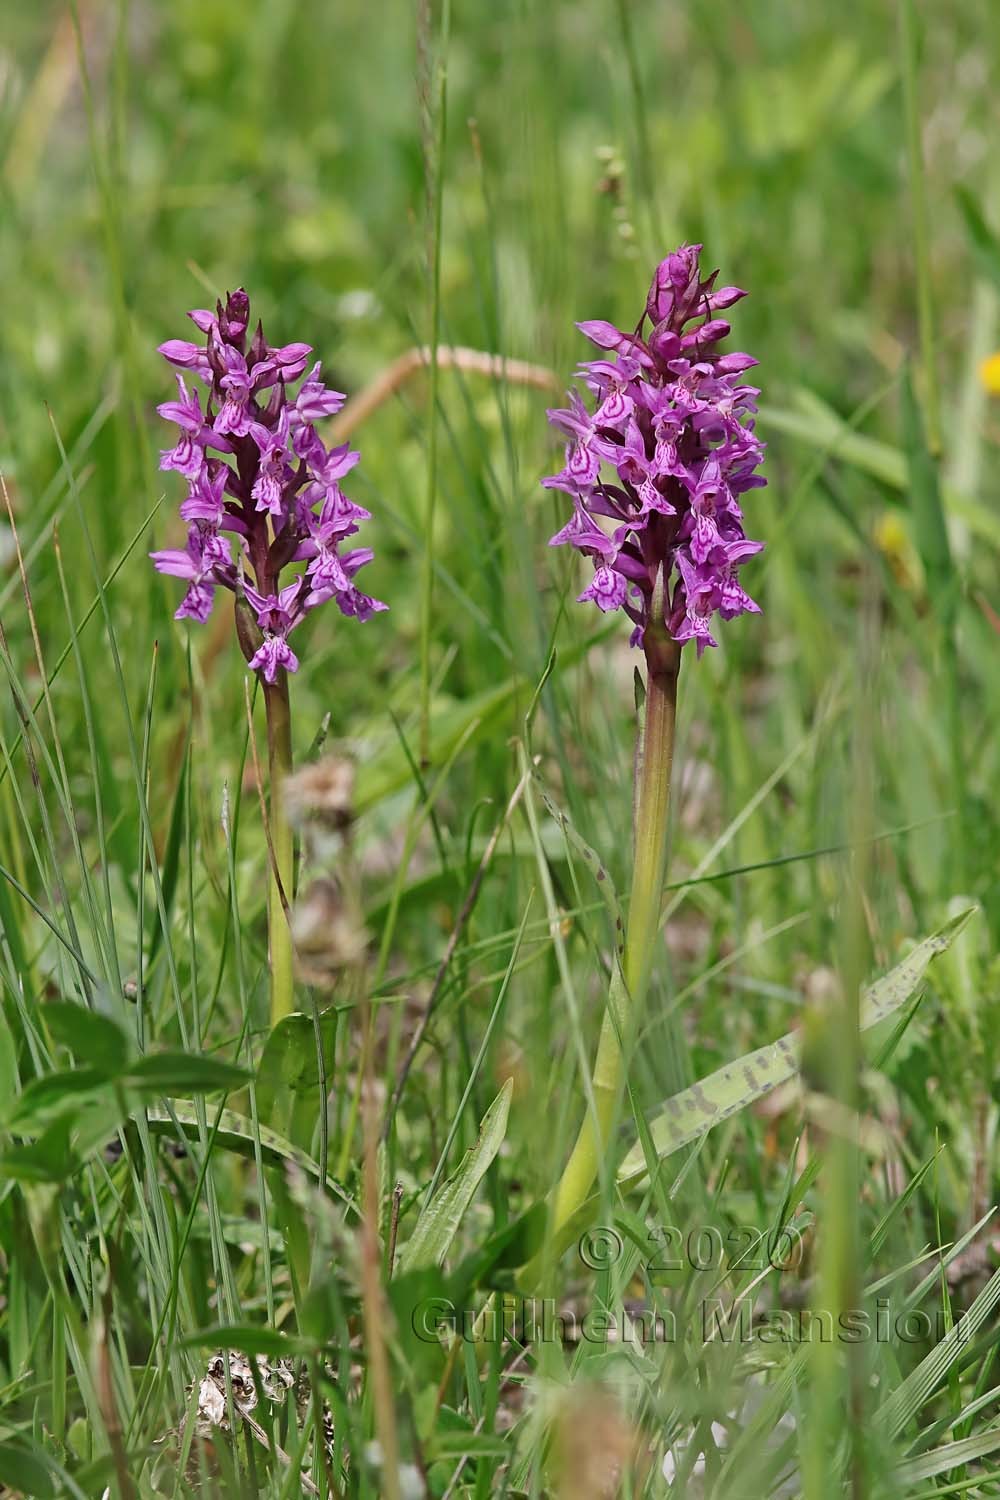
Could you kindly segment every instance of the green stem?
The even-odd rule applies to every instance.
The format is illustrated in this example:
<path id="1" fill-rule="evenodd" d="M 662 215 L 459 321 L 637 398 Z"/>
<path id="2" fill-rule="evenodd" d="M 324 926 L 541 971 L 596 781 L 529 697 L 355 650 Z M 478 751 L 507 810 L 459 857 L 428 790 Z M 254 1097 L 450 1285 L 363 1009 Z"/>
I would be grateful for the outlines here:
<path id="1" fill-rule="evenodd" d="M 555 1194 L 552 1230 L 556 1238 L 588 1196 L 611 1135 L 624 1077 L 624 1045 L 642 1009 L 657 946 L 666 860 L 668 814 L 680 648 L 664 634 L 660 641 L 646 640 L 648 672 L 643 730 L 636 776 L 635 843 L 633 875 L 623 967 L 625 991 L 617 1008 L 610 1001 L 604 1015 L 593 1073 L 594 1108 L 585 1119 Z"/>
<path id="2" fill-rule="evenodd" d="M 294 1010 L 293 954 L 287 907 L 293 895 L 293 835 L 285 813 L 282 781 L 292 770 L 290 706 L 287 673 L 281 669 L 274 684 L 263 683 L 267 726 L 269 766 L 269 830 L 270 834 L 268 904 L 269 953 L 271 976 L 271 1027 Z"/>

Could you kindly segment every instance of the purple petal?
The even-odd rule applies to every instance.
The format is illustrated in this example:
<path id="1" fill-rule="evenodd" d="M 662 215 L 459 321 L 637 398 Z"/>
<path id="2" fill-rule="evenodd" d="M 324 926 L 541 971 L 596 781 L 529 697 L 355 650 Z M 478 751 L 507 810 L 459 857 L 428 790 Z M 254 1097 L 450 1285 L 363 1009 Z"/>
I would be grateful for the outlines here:
<path id="1" fill-rule="evenodd" d="M 620 608 L 625 600 L 627 588 L 625 579 L 609 566 L 601 566 L 595 571 L 593 581 L 578 597 L 577 602 L 594 601 L 602 612 L 609 612 Z"/>
<path id="2" fill-rule="evenodd" d="M 179 620 L 189 618 L 204 624 L 211 614 L 214 601 L 214 588 L 211 584 L 203 582 L 192 582 L 187 591 L 181 604 L 175 612 L 174 618 Z"/>
<path id="3" fill-rule="evenodd" d="M 157 572 L 173 576 L 190 579 L 195 577 L 198 571 L 198 567 L 188 550 L 176 549 L 165 549 L 149 554 Z"/>

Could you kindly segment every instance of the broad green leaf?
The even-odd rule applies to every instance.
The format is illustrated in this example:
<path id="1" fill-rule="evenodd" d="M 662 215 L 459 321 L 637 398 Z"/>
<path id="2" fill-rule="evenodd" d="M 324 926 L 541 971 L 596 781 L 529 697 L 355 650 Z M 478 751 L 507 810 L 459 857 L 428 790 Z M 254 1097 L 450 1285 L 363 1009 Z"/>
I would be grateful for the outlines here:
<path id="1" fill-rule="evenodd" d="M 450 1273 L 435 1265 L 426 1265 L 416 1270 L 404 1271 L 397 1267 L 387 1286 L 387 1295 L 392 1315 L 399 1352 L 407 1368 L 415 1377 L 414 1391 L 420 1384 L 436 1393 L 444 1371 L 444 1351 L 439 1335 L 446 1328 L 462 1328 L 464 1319 L 476 1317 L 469 1282 L 462 1266 Z M 423 1419 L 427 1419 L 420 1432 L 421 1438 L 431 1435 L 434 1419 L 417 1396 L 413 1415 L 419 1428 Z M 318 1303 L 310 1318 L 323 1331 L 336 1327 L 331 1310 L 321 1311 Z"/>
<path id="2" fill-rule="evenodd" d="M 34 1142 L 9 1148 L 0 1154 L 0 1178 L 10 1178 L 24 1182 L 62 1182 L 75 1165 L 70 1148 L 71 1120 L 64 1116 L 56 1120 Z"/>
<path id="3" fill-rule="evenodd" d="M 67 1182 L 91 1155 L 113 1139 L 123 1116 L 119 1102 L 105 1091 L 78 1096 L 67 1104 L 36 1140 L 8 1148 L 0 1154 L 0 1181 L 59 1183 Z M 33 1125 L 36 1129 L 41 1122 L 34 1121 Z"/>
<path id="4" fill-rule="evenodd" d="M 651 1123 L 651 1138 L 657 1156 L 662 1158 L 695 1140 L 711 1128 L 773 1091 L 777 1086 L 796 1075 L 799 1063 L 799 1042 L 795 1033 L 791 1033 L 725 1066 L 668 1100 L 661 1113 Z M 862 995 L 860 1025 L 865 1030 L 893 1015 L 915 993 L 931 960 L 949 947 L 968 922 L 976 908 L 970 908 L 956 916 L 914 948 L 888 975 L 876 982 Z M 632 1148 L 618 1170 L 619 1181 L 637 1180 L 646 1175 L 646 1163 L 641 1144 Z"/>
<path id="5" fill-rule="evenodd" d="M 243 1068 L 204 1055 L 174 1051 L 164 1051 L 148 1054 L 130 1066 L 122 1081 L 129 1087 L 140 1089 L 144 1092 L 171 1094 L 175 1092 L 200 1093 L 238 1089 L 248 1081 L 251 1075 Z"/>
<path id="6" fill-rule="evenodd" d="M 443 1262 L 453 1238 L 483 1176 L 495 1158 L 505 1135 L 513 1083 L 509 1078 L 483 1118 L 476 1142 L 465 1155 L 454 1173 L 441 1187 L 433 1199 L 423 1210 L 401 1258 L 401 1269 L 408 1271 Z"/>
<path id="7" fill-rule="evenodd" d="M 438 1407 L 435 1428 L 426 1445 L 425 1457 L 430 1462 L 448 1459 L 453 1462 L 464 1457 L 504 1457 L 508 1451 L 508 1443 L 503 1433 L 488 1434 L 477 1431 L 469 1419 L 461 1416 L 457 1413 L 446 1413 L 446 1408 Z"/>
<path id="8" fill-rule="evenodd" d="M 62 1113 L 83 1096 L 109 1085 L 108 1074 L 102 1069 L 91 1067 L 53 1071 L 31 1080 L 13 1102 L 13 1107 L 7 1119 L 8 1128 L 19 1132 L 36 1127 Z"/>
<path id="9" fill-rule="evenodd" d="M 316 1030 L 312 1017 L 296 1012 L 290 1016 L 284 1016 L 271 1031 L 256 1070 L 256 1106 L 263 1119 L 274 1120 L 279 1112 L 286 1113 L 286 1096 L 294 1094 L 309 1094 L 319 1088 L 319 1069 L 316 1054 Z M 319 1018 L 325 1069 L 329 1078 L 333 1072 L 333 1055 L 337 1037 L 337 1010 L 327 1010 Z"/>
<path id="10" fill-rule="evenodd" d="M 1 1442 L 0 1447 L 0 1481 L 5 1486 L 35 1500 L 49 1500 L 58 1493 L 53 1476 L 47 1464 L 27 1448 L 12 1442 Z"/>
<path id="11" fill-rule="evenodd" d="M 128 1041 L 122 1029 L 108 1016 L 88 1009 L 82 1005 L 64 1001 L 56 1001 L 44 1005 L 40 1011 L 41 1018 L 55 1040 L 72 1051 L 78 1059 L 108 1076 L 120 1073 L 127 1065 L 129 1053 Z"/>

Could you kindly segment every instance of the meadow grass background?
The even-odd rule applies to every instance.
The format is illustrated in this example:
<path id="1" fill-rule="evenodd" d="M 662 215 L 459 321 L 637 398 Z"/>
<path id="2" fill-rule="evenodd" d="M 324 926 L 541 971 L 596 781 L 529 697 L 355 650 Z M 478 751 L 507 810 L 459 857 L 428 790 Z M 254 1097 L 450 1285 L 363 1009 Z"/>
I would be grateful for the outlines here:
<path id="1" fill-rule="evenodd" d="M 403 1494 L 657 1495 L 669 1447 L 677 1495 L 988 1495 L 999 1382 L 990 1320 L 961 1349 L 937 1344 L 949 1318 L 994 1304 L 990 1224 L 963 1242 L 994 1205 L 997 886 L 998 409 L 978 371 L 1000 340 L 995 71 L 1000 27 L 988 0 L 914 6 L 908 35 L 893 3 L 457 0 L 450 15 L 400 4 L 79 3 L 6 4 L 0 53 L 0 459 L 31 592 L 27 609 L 11 531 L 3 522 L 0 909 L 4 1028 L 0 1051 L 0 1482 L 25 1495 L 391 1494 L 386 1431 L 400 1446 Z M 537 1345 L 444 1356 L 406 1334 L 410 1301 L 442 1290 L 431 1271 L 362 1335 L 359 1092 L 363 998 L 375 992 L 373 1112 L 383 1110 L 491 830 L 504 826 L 376 1168 L 384 1233 L 398 1180 L 402 1254 L 430 1185 L 455 1168 L 505 1079 L 514 1078 L 506 1138 L 450 1248 L 448 1266 L 466 1264 L 556 1180 L 580 1120 L 580 1064 L 597 1037 L 611 933 L 600 891 L 533 789 L 505 820 L 527 739 L 546 787 L 628 895 L 635 660 L 624 627 L 572 602 L 583 583 L 576 559 L 545 548 L 567 505 L 538 483 L 559 461 L 544 412 L 585 352 L 575 319 L 635 323 L 655 261 L 685 239 L 753 295 L 737 309 L 732 345 L 758 355 L 769 488 L 749 496 L 747 531 L 768 544 L 745 578 L 765 612 L 724 627 L 720 650 L 682 667 L 670 877 L 718 876 L 672 893 L 664 948 L 634 1056 L 622 1128 L 689 1082 L 806 1022 L 809 1092 L 785 1090 L 668 1160 L 656 1193 L 604 1193 L 594 1219 L 622 1236 L 623 1256 L 595 1276 L 570 1249 L 554 1283 L 561 1308 L 659 1306 L 688 1321 L 720 1277 L 689 1267 L 654 1287 L 647 1237 L 661 1227 L 770 1230 L 794 1210 L 797 1265 L 760 1280 L 767 1306 L 871 1305 L 876 1283 L 944 1318 L 932 1336 L 817 1352 L 792 1344 Z M 316 744 L 357 761 L 352 857 L 372 958 L 299 1002 L 338 1009 L 329 1024 L 330 1139 L 319 1137 L 315 1076 L 293 1112 L 274 1078 L 229 1094 L 251 1128 L 214 1133 L 220 1094 L 199 1094 L 194 1073 L 127 1097 L 123 1085 L 60 1077 L 19 1116 L 19 1095 L 34 1077 L 108 1062 L 113 1035 L 47 1029 L 42 1005 L 68 999 L 111 1015 L 135 1041 L 254 1068 L 267 1042 L 265 849 L 247 741 L 245 675 L 224 602 L 203 630 L 175 624 L 176 591 L 144 555 L 178 539 L 180 485 L 155 467 L 173 378 L 154 349 L 225 288 L 244 284 L 272 342 L 311 341 L 332 382 L 353 396 L 434 328 L 437 261 L 439 340 L 553 370 L 553 391 L 442 369 L 436 409 L 420 374 L 358 426 L 354 496 L 372 510 L 369 588 L 392 608 L 365 626 L 319 613 L 300 630 L 292 691 L 296 758 Z M 220 1324 L 280 1328 L 313 1384 L 313 1403 L 255 1406 L 263 1434 L 201 1443 L 188 1420 Z M 980 908 L 895 1042 L 861 1072 L 862 1144 L 855 1158 L 824 1095 L 854 1098 L 849 995 L 969 904 Z M 269 1123 L 337 1178 L 326 1196 L 264 1152 Z M 327 1462 L 309 1434 L 323 1400 L 335 1435 Z M 885 1416 L 885 1401 L 918 1366 L 927 1380 Z M 194 1123 L 185 1156 L 161 1096 Z M 429 631 L 420 630 L 428 556 L 434 589 Z M 379 1395 L 377 1347 L 385 1351 L 392 1402 Z"/>

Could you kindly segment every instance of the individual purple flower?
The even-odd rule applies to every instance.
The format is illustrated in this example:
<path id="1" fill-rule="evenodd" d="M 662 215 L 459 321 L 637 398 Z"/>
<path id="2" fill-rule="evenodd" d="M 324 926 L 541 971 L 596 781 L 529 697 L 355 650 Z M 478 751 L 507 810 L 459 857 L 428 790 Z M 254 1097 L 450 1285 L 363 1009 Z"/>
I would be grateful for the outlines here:
<path id="1" fill-rule="evenodd" d="M 160 415 L 178 425 L 182 431 L 174 448 L 161 451 L 160 470 L 176 470 L 189 480 L 196 480 L 201 474 L 205 465 L 204 444 L 199 440 L 207 427 L 198 396 L 189 394 L 183 375 L 177 375 L 179 400 L 161 404 L 157 409 Z"/>
<path id="2" fill-rule="evenodd" d="M 254 419 L 249 404 L 253 391 L 252 377 L 247 367 L 245 356 L 230 344 L 222 343 L 220 337 L 219 346 L 223 374 L 219 377 L 219 384 L 225 396 L 214 425 L 217 432 L 238 437 L 246 436 Z"/>
<path id="3" fill-rule="evenodd" d="M 191 480 L 188 497 L 180 505 L 180 515 L 184 520 L 202 522 L 217 530 L 228 524 L 231 529 L 236 529 L 234 518 L 227 516 L 225 500 L 225 491 L 231 469 L 224 463 L 216 463 L 203 467 L 200 473 Z"/>
<path id="4" fill-rule="evenodd" d="M 298 669 L 299 659 L 288 645 L 287 640 L 282 635 L 273 635 L 265 638 L 262 644 L 250 659 L 249 664 L 251 670 L 259 671 L 267 682 L 273 684 L 276 680 L 279 670 L 294 672 Z"/>
<path id="5" fill-rule="evenodd" d="M 179 340 L 169 340 L 159 346 L 158 351 L 170 364 L 192 370 L 208 383 L 212 381 L 212 369 L 205 348 L 190 342 Z"/>
<path id="6" fill-rule="evenodd" d="M 286 383 L 292 383 L 302 375 L 313 347 L 303 343 L 294 343 L 289 345 L 268 350 L 269 361 L 280 374 L 280 378 Z"/>
<path id="7" fill-rule="evenodd" d="M 594 562 L 593 582 L 579 595 L 605 612 L 623 608 L 635 624 L 631 643 L 650 647 L 645 635 L 651 624 L 677 641 L 695 640 L 699 653 L 715 644 L 711 622 L 716 613 L 724 620 L 760 609 L 738 582 L 737 570 L 764 545 L 746 538 L 739 496 L 767 482 L 756 472 L 765 451 L 753 428 L 757 388 L 738 382 L 757 361 L 743 353 L 721 353 L 717 346 L 730 332 L 729 322 L 715 315 L 735 305 L 746 293 L 734 286 L 715 288 L 718 272 L 702 277 L 699 246 L 682 246 L 657 266 L 640 321 L 632 332 L 599 320 L 577 325 L 604 355 L 583 364 L 578 374 L 594 399 L 593 412 L 575 391 L 567 408 L 548 412 L 550 421 L 568 441 L 564 468 L 541 482 L 573 496 L 574 516 L 551 540 L 551 545 L 570 545 Z"/>
<path id="8" fill-rule="evenodd" d="M 577 603 L 592 599 L 603 612 L 616 610 L 624 604 L 627 590 L 626 578 L 620 573 L 607 565 L 602 565 L 596 569 L 592 582 L 578 597 Z"/>
<path id="9" fill-rule="evenodd" d="M 250 661 L 251 669 L 261 671 L 266 681 L 274 683 L 279 667 L 294 672 L 299 667 L 298 659 L 287 643 L 287 635 L 303 618 L 310 605 L 303 577 L 298 577 L 276 594 L 263 595 L 249 585 L 244 586 L 245 596 L 255 612 L 258 625 L 264 634 L 264 640 Z"/>
<path id="10" fill-rule="evenodd" d="M 267 510 L 272 516 L 281 515 L 283 488 L 294 473 L 288 460 L 289 417 L 288 408 L 283 406 L 276 427 L 272 430 L 262 423 L 252 421 L 248 430 L 259 451 L 259 470 L 251 492 L 258 510 Z"/>
<path id="11" fill-rule="evenodd" d="M 359 462 L 360 454 L 356 451 L 351 451 L 349 442 L 327 451 L 311 426 L 296 433 L 295 451 L 306 463 L 314 482 L 309 488 L 315 504 L 325 498 L 339 493 L 339 481 Z"/>
<path id="12" fill-rule="evenodd" d="M 339 411 L 345 397 L 323 385 L 319 362 L 303 378 L 312 350 L 306 343 L 268 346 L 259 323 L 250 339 L 250 303 L 240 288 L 212 311 L 196 308 L 189 315 L 206 340 L 200 345 L 172 339 L 159 349 L 172 366 L 198 375 L 209 389 L 203 403 L 178 373 L 178 400 L 162 403 L 158 412 L 180 429 L 177 443 L 161 455 L 161 467 L 183 473 L 189 489 L 179 511 L 189 526 L 187 546 L 151 553 L 157 571 L 183 579 L 188 587 L 176 617 L 206 621 L 219 585 L 246 600 L 249 627 L 239 629 L 241 645 L 251 668 L 273 685 L 281 671 L 294 672 L 300 664 L 287 639 L 309 611 L 332 599 L 342 614 L 363 620 L 388 607 L 360 591 L 353 579 L 372 558 L 371 548 L 342 548 L 371 514 L 345 496 L 339 484 L 360 458 L 347 444 L 327 449 L 314 424 Z M 283 570 L 296 561 L 307 564 L 292 582 L 282 583 Z M 234 562 L 233 543 L 223 533 L 235 536 L 240 564 Z"/>
<path id="13" fill-rule="evenodd" d="M 328 552 L 309 575 L 311 591 L 306 597 L 305 604 L 307 609 L 333 598 L 342 613 L 365 621 L 374 614 L 385 611 L 389 606 L 357 589 L 353 582 L 354 574 L 372 558 L 371 548 L 357 548 L 335 559 Z"/>
<path id="14" fill-rule="evenodd" d="M 228 541 L 213 530 L 204 528 L 196 524 L 189 529 L 188 543 L 184 549 L 166 549 L 151 554 L 156 571 L 188 580 L 188 589 L 182 602 L 174 614 L 176 619 L 191 618 L 203 624 L 213 608 L 215 584 L 227 582 L 234 570 Z"/>
<path id="15" fill-rule="evenodd" d="M 298 577 L 278 592 L 265 595 L 246 584 L 243 592 L 255 611 L 258 623 L 262 630 L 286 634 L 302 617 L 301 601 L 303 593 L 302 578 Z"/>
<path id="16" fill-rule="evenodd" d="M 292 411 L 292 422 L 296 426 L 315 422 L 338 412 L 342 407 L 346 398 L 343 393 L 328 388 L 318 379 L 321 368 L 320 363 L 316 363 L 302 384 L 296 397 Z"/>

